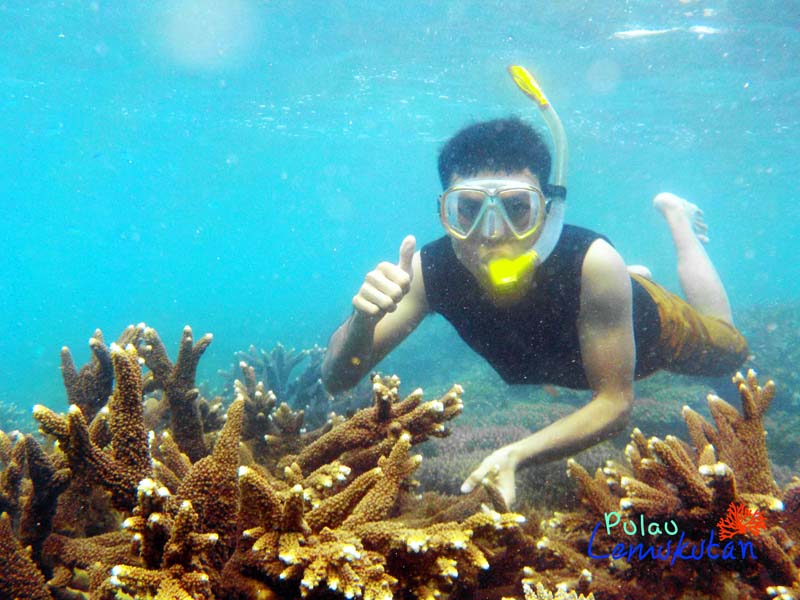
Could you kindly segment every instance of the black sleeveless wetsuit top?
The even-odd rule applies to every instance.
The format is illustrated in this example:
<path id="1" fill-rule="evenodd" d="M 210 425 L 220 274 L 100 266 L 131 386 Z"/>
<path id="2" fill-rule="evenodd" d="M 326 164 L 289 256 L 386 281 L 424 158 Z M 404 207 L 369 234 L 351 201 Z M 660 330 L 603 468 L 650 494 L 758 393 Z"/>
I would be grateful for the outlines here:
<path id="1" fill-rule="evenodd" d="M 550 384 L 577 389 L 589 388 L 582 364 L 577 326 L 583 261 L 590 244 L 606 237 L 581 227 L 566 225 L 553 252 L 537 270 L 529 294 L 512 306 L 503 308 L 495 306 L 482 290 L 477 281 L 456 257 L 449 238 L 445 236 L 425 246 L 421 251 L 421 263 L 429 308 L 445 317 L 469 346 L 486 359 L 508 384 Z M 632 279 L 634 332 L 636 344 L 636 378 L 649 375 L 659 367 L 656 355 L 660 326 L 657 307 L 649 295 L 636 281 Z"/>

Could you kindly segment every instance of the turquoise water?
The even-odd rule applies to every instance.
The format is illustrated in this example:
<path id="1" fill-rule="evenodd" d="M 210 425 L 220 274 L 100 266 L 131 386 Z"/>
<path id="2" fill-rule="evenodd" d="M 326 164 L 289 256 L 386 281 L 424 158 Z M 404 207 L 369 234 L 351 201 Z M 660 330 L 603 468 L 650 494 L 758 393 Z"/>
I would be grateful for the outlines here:
<path id="1" fill-rule="evenodd" d="M 249 343 L 268 348 L 278 341 L 301 348 L 323 343 L 345 315 L 364 274 L 382 259 L 394 260 L 401 239 L 412 232 L 422 244 L 440 235 L 435 209 L 437 151 L 449 135 L 468 122 L 514 113 L 541 125 L 532 105 L 514 87 L 504 70 L 512 62 L 535 71 L 565 123 L 571 147 L 568 220 L 606 233 L 630 263 L 647 263 L 659 280 L 675 288 L 674 259 L 666 230 L 649 205 L 653 194 L 668 189 L 701 204 L 711 228 L 710 253 L 728 287 L 734 310 L 798 298 L 797 186 L 800 149 L 800 7 L 797 2 L 595 2 L 253 2 L 242 1 L 98 2 L 0 2 L 0 241 L 0 401 L 27 408 L 36 403 L 64 406 L 58 363 L 60 346 L 69 345 L 81 365 L 88 357 L 87 341 L 98 326 L 113 340 L 126 324 L 143 321 L 159 330 L 173 356 L 184 324 L 216 338 L 200 366 L 209 380 Z M 628 37 L 613 34 L 637 29 L 670 30 L 660 35 Z"/>

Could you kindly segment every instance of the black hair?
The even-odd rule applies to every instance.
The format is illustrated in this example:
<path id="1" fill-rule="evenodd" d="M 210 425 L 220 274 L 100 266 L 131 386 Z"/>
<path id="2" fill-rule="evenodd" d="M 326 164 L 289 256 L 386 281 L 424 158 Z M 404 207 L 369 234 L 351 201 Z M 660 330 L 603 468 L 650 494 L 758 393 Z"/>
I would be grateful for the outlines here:
<path id="1" fill-rule="evenodd" d="M 537 131 L 516 116 L 476 123 L 465 127 L 455 134 L 444 146 L 440 152 L 438 160 L 438 170 L 443 189 L 449 188 L 453 176 L 470 177 L 483 170 L 487 170 L 510 173 L 528 168 L 538 179 L 543 187 L 547 184 L 551 168 L 551 155 L 542 137 Z"/>

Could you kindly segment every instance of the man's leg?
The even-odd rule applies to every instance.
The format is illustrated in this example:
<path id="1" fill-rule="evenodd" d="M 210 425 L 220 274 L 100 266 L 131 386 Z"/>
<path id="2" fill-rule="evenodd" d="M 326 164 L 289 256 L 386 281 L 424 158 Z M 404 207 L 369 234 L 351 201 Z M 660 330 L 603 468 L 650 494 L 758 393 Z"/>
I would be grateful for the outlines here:
<path id="1" fill-rule="evenodd" d="M 702 218 L 702 211 L 694 204 L 671 193 L 661 193 L 654 196 L 653 205 L 664 217 L 670 230 L 677 253 L 677 270 L 680 283 L 687 302 L 701 314 L 718 318 L 732 324 L 732 314 L 724 286 L 703 245 L 708 242 L 707 227 Z"/>

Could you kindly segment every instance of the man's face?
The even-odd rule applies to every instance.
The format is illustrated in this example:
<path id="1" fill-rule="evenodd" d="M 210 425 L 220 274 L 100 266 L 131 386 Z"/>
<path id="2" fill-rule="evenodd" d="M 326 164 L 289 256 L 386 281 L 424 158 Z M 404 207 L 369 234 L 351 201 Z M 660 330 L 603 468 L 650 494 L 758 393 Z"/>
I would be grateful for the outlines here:
<path id="1" fill-rule="evenodd" d="M 537 236 L 520 241 L 501 218 L 488 218 L 487 214 L 483 221 L 467 239 L 461 239 L 451 236 L 451 241 L 457 258 L 476 278 L 484 290 L 493 295 L 494 287 L 488 275 L 487 267 L 490 261 L 500 258 L 513 259 L 524 254 L 532 248 Z M 469 177 L 454 176 L 450 182 L 451 187 L 467 180 L 487 179 L 494 180 L 523 182 L 541 189 L 540 181 L 529 169 L 510 173 L 491 171 L 482 171 Z"/>

